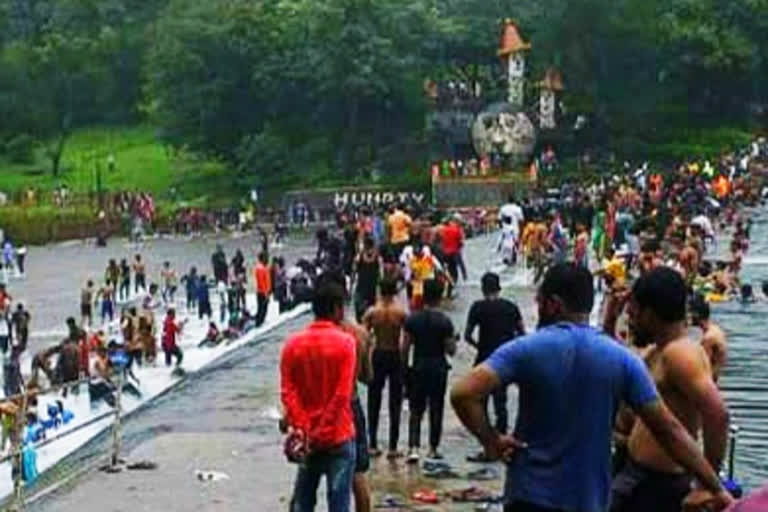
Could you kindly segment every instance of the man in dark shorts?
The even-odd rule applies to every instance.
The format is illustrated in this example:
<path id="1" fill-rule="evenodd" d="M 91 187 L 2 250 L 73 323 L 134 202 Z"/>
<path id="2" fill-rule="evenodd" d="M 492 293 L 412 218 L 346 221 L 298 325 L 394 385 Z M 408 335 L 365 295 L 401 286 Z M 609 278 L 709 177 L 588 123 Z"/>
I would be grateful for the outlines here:
<path id="1" fill-rule="evenodd" d="M 408 371 L 408 388 L 410 409 L 409 428 L 409 448 L 408 463 L 416 463 L 420 460 L 421 423 L 425 410 L 429 407 L 429 438 L 430 450 L 427 458 L 437 459 L 441 458 L 438 449 L 442 434 L 444 407 L 448 373 L 450 368 L 445 356 L 456 354 L 456 339 L 454 327 L 450 319 L 443 313 L 437 310 L 444 292 L 443 286 L 436 280 L 427 280 L 424 284 L 424 309 L 411 315 L 405 322 L 401 358 L 404 364 L 409 360 L 409 356 L 412 346 L 414 351 L 413 365 Z"/>
<path id="2" fill-rule="evenodd" d="M 134 277 L 134 292 L 138 294 L 140 288 L 143 292 L 147 292 L 146 278 L 146 266 L 142 259 L 141 255 L 137 254 L 133 265 Z"/>
<path id="3" fill-rule="evenodd" d="M 381 454 L 378 448 L 378 430 L 383 388 L 389 381 L 389 446 L 388 459 L 394 459 L 400 456 L 397 449 L 399 439 L 403 384 L 403 368 L 400 358 L 400 342 L 407 313 L 395 300 L 398 291 L 396 281 L 386 279 L 380 285 L 381 297 L 374 307 L 370 308 L 363 317 L 363 322 L 375 341 L 375 346 L 372 357 L 373 371 L 373 379 L 369 386 L 368 395 L 369 437 L 371 452 L 375 457 Z"/>
<path id="4" fill-rule="evenodd" d="M 484 299 L 475 302 L 471 307 L 468 316 L 464 336 L 465 340 L 477 350 L 475 365 L 480 365 L 498 348 L 503 344 L 525 334 L 522 316 L 517 306 L 512 302 L 500 297 L 500 280 L 497 274 L 488 272 L 481 278 L 481 287 Z M 507 393 L 506 388 L 500 387 L 491 394 L 496 418 L 495 427 L 498 432 L 506 435 L 508 426 L 507 399 Z M 479 326 L 479 338 L 477 342 L 473 337 L 473 333 Z M 472 458 L 480 461 L 484 461 L 484 453 Z"/>
<path id="5" fill-rule="evenodd" d="M 451 399 L 459 419 L 481 442 L 490 458 L 503 460 L 508 464 L 504 499 L 506 512 L 605 511 L 609 507 L 610 488 L 612 427 L 620 401 L 626 402 L 657 437 L 667 452 L 697 478 L 701 485 L 715 494 L 715 509 L 719 510 L 732 501 L 715 472 L 701 454 L 696 443 L 660 398 L 643 361 L 615 340 L 589 326 L 589 315 L 594 304 L 594 279 L 588 270 L 573 264 L 560 264 L 548 269 L 537 295 L 540 330 L 503 346 L 452 388 Z M 514 383 L 520 388 L 519 411 L 513 436 L 503 435 L 492 428 L 487 416 L 486 401 L 495 388 Z M 655 512 L 657 508 L 652 506 L 644 512 Z"/>
<path id="6" fill-rule="evenodd" d="M 81 291 L 81 304 L 80 308 L 81 314 L 81 324 L 84 326 L 91 327 L 93 320 L 93 315 L 92 311 L 93 307 L 95 289 L 94 288 L 94 284 L 92 280 L 88 280 L 85 287 Z"/>

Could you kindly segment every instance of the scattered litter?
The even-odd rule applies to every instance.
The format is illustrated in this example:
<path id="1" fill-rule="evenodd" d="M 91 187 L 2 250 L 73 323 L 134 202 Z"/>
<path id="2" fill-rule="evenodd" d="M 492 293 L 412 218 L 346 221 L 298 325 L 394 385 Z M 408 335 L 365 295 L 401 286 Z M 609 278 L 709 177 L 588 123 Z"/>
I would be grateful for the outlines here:
<path id="1" fill-rule="evenodd" d="M 282 419 L 282 415 L 279 409 L 275 406 L 271 406 L 262 411 L 261 415 L 265 419 L 271 420 L 278 421 Z"/>
<path id="2" fill-rule="evenodd" d="M 200 470 L 196 470 L 195 473 L 196 478 L 200 481 L 207 482 L 215 482 L 225 480 L 229 480 L 230 476 L 225 473 L 216 471 Z"/>
<path id="3" fill-rule="evenodd" d="M 126 466 L 127 470 L 155 470 L 159 467 L 156 463 L 149 461 L 138 461 L 140 462 L 133 463 Z"/>
<path id="4" fill-rule="evenodd" d="M 422 503 L 431 504 L 435 504 L 439 503 L 438 497 L 435 491 L 428 489 L 422 489 L 412 494 L 411 499 L 418 502 Z"/>

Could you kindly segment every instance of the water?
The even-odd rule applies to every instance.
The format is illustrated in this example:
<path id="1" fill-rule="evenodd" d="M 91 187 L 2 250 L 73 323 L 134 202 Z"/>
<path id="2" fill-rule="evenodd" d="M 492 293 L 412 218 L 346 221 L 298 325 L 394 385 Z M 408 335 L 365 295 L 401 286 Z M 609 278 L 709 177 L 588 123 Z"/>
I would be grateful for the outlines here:
<path id="1" fill-rule="evenodd" d="M 65 512 L 80 510 L 85 503 L 93 510 L 229 510 L 233 511 L 285 509 L 295 469 L 284 462 L 275 425 L 279 401 L 277 362 L 282 339 L 309 321 L 306 317 L 289 323 L 225 358 L 130 418 L 124 428 L 124 451 L 130 460 L 150 459 L 160 465 L 157 471 L 106 475 L 91 469 L 108 448 L 108 436 L 101 437 L 63 463 L 40 487 L 66 479 L 65 484 L 34 504 L 29 510 Z M 730 343 L 730 358 L 721 382 L 734 421 L 741 427 L 736 463 L 737 475 L 749 489 L 768 481 L 768 377 L 765 370 L 761 316 L 768 312 L 768 304 L 742 305 L 732 303 L 715 305 L 712 317 L 726 328 Z M 121 243 L 104 250 L 80 247 L 33 248 L 29 255 L 31 277 L 11 291 L 30 300 L 35 329 L 58 330 L 77 303 L 81 283 L 96 267 L 100 273 L 108 257 L 124 257 L 132 254 Z M 477 284 L 482 273 L 496 264 L 488 253 L 494 243 L 489 237 L 468 242 L 465 258 L 470 267 L 469 281 L 459 287 L 460 297 L 446 307 L 457 328 L 462 330 L 469 305 L 481 295 Z M 155 271 L 163 259 L 171 259 L 179 271 L 194 263 L 208 273 L 215 240 L 156 242 L 143 251 Z M 406 495 L 426 483 L 401 463 L 391 465 L 381 460 L 375 462 L 372 477 L 378 496 L 392 492 Z M 757 284 L 768 272 L 768 216 L 758 211 L 753 232 L 752 248 L 742 278 Z M 460 461 L 477 447 L 447 408 L 443 450 L 461 472 L 468 468 Z M 502 275 L 506 295 L 519 302 L 528 328 L 536 321 L 529 275 L 513 270 Z M 462 343 L 453 364 L 452 380 L 467 371 L 475 355 L 471 348 Z M 258 243 L 251 239 L 223 240 L 229 257 L 240 246 L 252 261 Z M 225 472 L 231 480 L 201 483 L 195 477 L 195 470 Z M 312 249 L 306 240 L 286 251 L 290 260 Z M 387 438 L 386 406 L 382 408 L 380 443 Z M 403 414 L 400 446 L 405 447 L 406 418 Z M 39 347 L 49 340 L 36 337 L 32 343 Z M 510 409 L 515 410 L 516 394 L 510 393 Z M 498 490 L 499 482 L 482 485 Z"/>

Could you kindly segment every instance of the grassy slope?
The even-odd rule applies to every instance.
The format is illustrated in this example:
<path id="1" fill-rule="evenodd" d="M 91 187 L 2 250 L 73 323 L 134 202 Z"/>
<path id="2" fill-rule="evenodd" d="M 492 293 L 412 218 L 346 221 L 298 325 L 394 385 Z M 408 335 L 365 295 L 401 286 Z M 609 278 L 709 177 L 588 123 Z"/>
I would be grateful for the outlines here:
<path id="1" fill-rule="evenodd" d="M 170 187 L 176 187 L 179 193 L 187 199 L 205 197 L 218 200 L 239 196 L 232 175 L 223 164 L 182 153 L 173 157 L 167 153 L 165 148 L 155 140 L 152 129 L 143 125 L 126 128 L 95 128 L 78 131 L 68 143 L 63 157 L 62 172 L 59 178 L 52 178 L 49 163 L 39 151 L 35 163 L 28 165 L 11 164 L 0 160 L 0 190 L 12 193 L 19 192 L 31 185 L 42 190 L 50 190 L 59 183 L 64 183 L 75 192 L 85 194 L 95 190 L 97 165 L 101 165 L 103 186 L 105 190 L 136 190 L 153 192 L 158 198 L 168 197 Z M 116 168 L 114 172 L 107 172 L 107 158 L 110 153 L 115 155 Z"/>

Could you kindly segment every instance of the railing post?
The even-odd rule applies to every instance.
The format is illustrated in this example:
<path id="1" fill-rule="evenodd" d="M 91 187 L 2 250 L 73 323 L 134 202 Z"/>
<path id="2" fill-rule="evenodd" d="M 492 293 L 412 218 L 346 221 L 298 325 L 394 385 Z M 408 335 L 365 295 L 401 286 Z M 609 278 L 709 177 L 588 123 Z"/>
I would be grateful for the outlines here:
<path id="1" fill-rule="evenodd" d="M 125 367 L 121 366 L 117 376 L 117 386 L 115 406 L 115 414 L 113 426 L 113 441 L 111 463 L 111 468 L 116 469 L 121 463 L 120 457 L 121 445 L 121 418 L 122 406 L 121 401 L 123 389 L 123 383 L 125 372 Z"/>
<path id="2" fill-rule="evenodd" d="M 22 512 L 24 508 L 23 459 L 23 434 L 26 421 L 28 402 L 28 391 L 24 390 L 20 401 L 20 405 L 15 418 L 14 429 L 11 441 L 11 452 L 13 456 L 11 462 L 12 472 L 14 472 L 13 479 L 14 486 L 12 504 L 10 509 L 14 512 Z"/>

